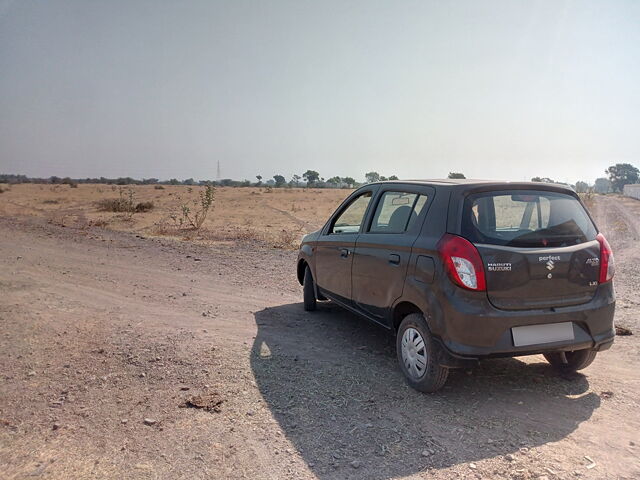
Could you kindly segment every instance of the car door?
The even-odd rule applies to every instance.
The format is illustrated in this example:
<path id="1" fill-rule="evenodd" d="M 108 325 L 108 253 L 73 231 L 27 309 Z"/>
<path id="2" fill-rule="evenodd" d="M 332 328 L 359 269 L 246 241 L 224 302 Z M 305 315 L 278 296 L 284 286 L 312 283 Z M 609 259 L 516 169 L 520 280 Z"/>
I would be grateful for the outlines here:
<path id="1" fill-rule="evenodd" d="M 386 323 L 387 314 L 394 301 L 401 296 L 412 247 L 417 238 L 428 207 L 428 203 L 433 193 L 433 188 L 418 186 L 388 185 L 381 189 L 376 200 L 376 205 L 366 229 L 358 236 L 355 248 L 352 270 L 352 282 L 354 305 L 381 323 Z"/>
<path id="2" fill-rule="evenodd" d="M 374 186 L 359 190 L 346 200 L 332 216 L 323 229 L 316 243 L 315 261 L 316 281 L 317 286 L 322 293 L 333 299 L 346 304 L 351 304 L 352 291 L 351 286 L 351 272 L 353 253 L 357 239 L 369 210 L 370 201 L 378 187 Z"/>

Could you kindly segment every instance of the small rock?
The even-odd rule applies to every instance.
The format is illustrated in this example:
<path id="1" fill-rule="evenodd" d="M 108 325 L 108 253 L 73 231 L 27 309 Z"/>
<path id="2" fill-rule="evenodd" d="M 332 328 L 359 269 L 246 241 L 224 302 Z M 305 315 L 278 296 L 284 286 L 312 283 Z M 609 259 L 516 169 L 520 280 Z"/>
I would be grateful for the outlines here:
<path id="1" fill-rule="evenodd" d="M 421 454 L 424 457 L 429 457 L 431 454 L 429 450 L 423 450 Z"/>
<path id="2" fill-rule="evenodd" d="M 477 469 L 477 465 L 474 463 L 470 463 L 469 466 L 469 468 L 474 470 Z"/>
<path id="3" fill-rule="evenodd" d="M 254 414 L 254 412 L 252 411 L 247 411 L 246 414 L 248 416 L 253 416 Z"/>
<path id="4" fill-rule="evenodd" d="M 30 376 L 35 376 L 36 374 L 36 372 L 35 371 L 31 371 L 29 372 L 28 372 L 27 376 L 32 377 Z"/>
<path id="5" fill-rule="evenodd" d="M 127 424 L 128 423 L 128 419 L 121 419 L 121 423 L 123 424 Z"/>
<path id="6" fill-rule="evenodd" d="M 515 456 L 512 454 L 507 454 L 505 457 L 506 460 L 511 462 L 514 461 L 515 461 Z"/>
<path id="7" fill-rule="evenodd" d="M 357 460 L 353 460 L 355 461 L 352 461 L 350 465 L 351 465 L 352 468 L 356 469 L 360 468 L 361 464 L 361 462 Z"/>
<path id="8" fill-rule="evenodd" d="M 58 423 L 54 423 L 52 427 L 52 428 L 54 431 L 60 429 L 61 427 L 62 426 Z"/>
<path id="9" fill-rule="evenodd" d="M 144 422 L 144 424 L 148 426 L 152 426 L 156 424 L 158 422 L 154 419 L 150 418 L 145 418 L 143 422 Z"/>
<path id="10" fill-rule="evenodd" d="M 146 372 L 145 374 L 144 372 L 140 374 L 141 379 L 142 378 L 145 378 L 146 376 Z"/>

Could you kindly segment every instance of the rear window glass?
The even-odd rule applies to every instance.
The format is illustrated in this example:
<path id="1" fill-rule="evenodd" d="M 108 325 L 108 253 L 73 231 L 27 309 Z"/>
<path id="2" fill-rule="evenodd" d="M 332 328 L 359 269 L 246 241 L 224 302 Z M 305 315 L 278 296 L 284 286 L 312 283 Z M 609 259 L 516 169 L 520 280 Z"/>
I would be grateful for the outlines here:
<path id="1" fill-rule="evenodd" d="M 471 195 L 466 198 L 463 214 L 462 235 L 474 243 L 536 248 L 569 246 L 595 240 L 597 232 L 593 223 L 579 201 L 572 196 L 560 193 L 541 191 L 497 191 Z"/>

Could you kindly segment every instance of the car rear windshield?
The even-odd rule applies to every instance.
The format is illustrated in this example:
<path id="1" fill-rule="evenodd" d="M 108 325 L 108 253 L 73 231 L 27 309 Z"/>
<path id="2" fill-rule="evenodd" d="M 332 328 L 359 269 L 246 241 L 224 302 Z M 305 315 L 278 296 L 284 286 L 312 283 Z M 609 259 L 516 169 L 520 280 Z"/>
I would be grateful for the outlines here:
<path id="1" fill-rule="evenodd" d="M 547 191 L 517 190 L 493 191 L 470 195 L 465 200 L 462 223 L 462 235 L 474 243 L 531 248 L 570 246 L 594 240 L 597 234 L 596 228 L 580 202 L 571 195 Z"/>

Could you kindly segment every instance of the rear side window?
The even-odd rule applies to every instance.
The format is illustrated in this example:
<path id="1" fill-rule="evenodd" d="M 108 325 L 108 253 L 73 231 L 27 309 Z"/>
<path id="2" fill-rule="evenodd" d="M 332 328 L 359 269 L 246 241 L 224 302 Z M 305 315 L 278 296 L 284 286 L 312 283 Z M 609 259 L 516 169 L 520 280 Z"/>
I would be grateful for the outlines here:
<path id="1" fill-rule="evenodd" d="M 426 196 L 414 193 L 398 192 L 389 191 L 384 193 L 378 203 L 369 232 L 374 233 L 402 233 L 409 229 L 417 219 L 427 200 Z"/>
<path id="2" fill-rule="evenodd" d="M 523 190 L 519 191 L 497 191 L 471 195 L 465 199 L 462 223 L 462 235 L 474 243 L 536 248 L 569 246 L 595 240 L 597 232 L 593 223 L 579 201 L 570 195 L 555 192 Z"/>

